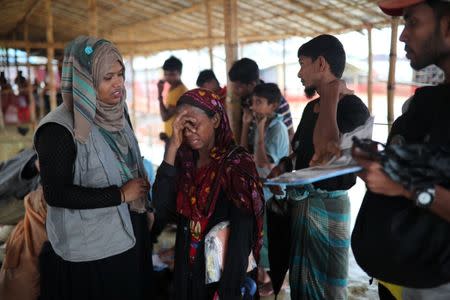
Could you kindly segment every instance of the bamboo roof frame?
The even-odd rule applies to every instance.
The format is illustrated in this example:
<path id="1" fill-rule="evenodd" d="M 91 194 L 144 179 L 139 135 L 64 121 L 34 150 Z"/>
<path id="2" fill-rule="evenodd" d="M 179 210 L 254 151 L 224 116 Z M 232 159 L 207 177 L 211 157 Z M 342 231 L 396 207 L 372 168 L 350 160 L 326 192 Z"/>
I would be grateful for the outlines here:
<path id="1" fill-rule="evenodd" d="M 38 0 L 6 1 L 0 0 L 2 8 L 2 25 L 0 29 L 0 47 L 24 49 L 28 47 L 34 52 L 49 48 L 55 50 L 55 55 L 60 56 L 66 43 L 79 35 L 96 34 L 110 40 L 116 44 L 124 55 L 146 55 L 165 50 L 211 48 L 225 43 L 224 0 L 107 0 Z M 337 34 L 352 31 L 359 31 L 369 28 L 380 28 L 390 25 L 391 19 L 382 13 L 378 8 L 375 0 L 256 0 L 238 0 L 237 5 L 237 31 L 238 43 L 246 43 L 279 40 L 291 37 L 311 37 L 323 33 Z M 47 31 L 48 15 L 48 5 L 50 5 L 53 19 L 53 35 Z M 25 29 L 28 25 L 28 43 L 25 39 Z"/>
<path id="2" fill-rule="evenodd" d="M 212 66 L 212 47 L 224 44 L 226 55 L 227 70 L 237 57 L 238 44 L 266 41 L 282 40 L 293 37 L 313 37 L 322 33 L 337 34 L 353 31 L 367 30 L 369 47 L 368 60 L 368 100 L 370 110 L 372 105 L 372 29 L 390 26 L 392 30 L 389 77 L 387 86 L 388 92 L 388 125 L 393 122 L 393 97 L 395 86 L 395 47 L 399 18 L 393 19 L 383 14 L 376 4 L 379 0 L 181 0 L 32 0 L 12 1 L 0 0 L 3 19 L 0 28 L 0 48 L 12 48 L 25 50 L 27 54 L 27 66 L 30 73 L 29 54 L 47 55 L 48 61 L 48 69 L 51 74 L 53 58 L 61 58 L 65 44 L 80 35 L 92 35 L 105 38 L 115 43 L 123 54 L 132 58 L 139 55 L 147 55 L 166 50 L 209 48 L 211 68 Z M 240 107 L 236 102 L 230 101 L 227 107 L 233 129 L 239 137 Z M 56 97 L 55 78 L 49 74 L 50 100 L 52 110 L 56 107 Z M 40 116 L 42 117 L 43 100 L 40 96 Z M 3 125 L 2 115 L 0 111 L 0 130 Z M 32 123 L 35 123 L 36 116 L 32 114 Z M 31 94 L 31 85 L 27 90 Z"/>

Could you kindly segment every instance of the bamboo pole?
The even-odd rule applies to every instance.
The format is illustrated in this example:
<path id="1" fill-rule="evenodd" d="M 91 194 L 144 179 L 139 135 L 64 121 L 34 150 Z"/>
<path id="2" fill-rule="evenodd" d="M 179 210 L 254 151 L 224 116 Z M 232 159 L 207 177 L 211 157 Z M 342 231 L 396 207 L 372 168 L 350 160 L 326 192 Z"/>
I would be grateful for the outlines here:
<path id="1" fill-rule="evenodd" d="M 388 113 L 388 125 L 390 130 L 392 124 L 394 120 L 394 103 L 395 81 L 395 71 L 397 55 L 397 37 L 399 18 L 397 17 L 393 17 L 391 25 L 391 45 L 389 59 L 389 74 L 387 88 Z"/>
<path id="2" fill-rule="evenodd" d="M 10 70 L 10 64 L 9 53 L 9 49 L 7 46 L 6 51 L 6 69 L 5 76 L 7 79 L 9 84 L 10 83 L 11 85 Z"/>
<path id="3" fill-rule="evenodd" d="M 17 77 L 19 72 L 18 59 L 17 54 L 18 50 L 16 49 L 14 49 L 14 60 L 16 71 L 16 79 Z"/>
<path id="4" fill-rule="evenodd" d="M 132 102 L 132 124 L 135 131 L 136 129 L 136 106 L 135 87 L 135 77 L 134 62 L 134 58 L 133 54 L 131 54 L 130 59 L 131 71 L 131 82 Z"/>
<path id="5" fill-rule="evenodd" d="M 237 30 L 238 26 L 237 17 L 237 0 L 224 0 L 224 20 L 225 42 L 226 63 L 227 73 L 236 59 L 237 61 L 238 53 L 238 34 Z M 231 127 L 234 133 L 236 140 L 240 141 L 241 125 L 241 121 L 242 109 L 240 103 L 240 99 L 234 99 L 231 94 L 232 90 L 231 86 L 231 82 L 228 77 L 227 84 L 228 88 L 227 103 L 227 112 L 230 119 Z"/>
<path id="6" fill-rule="evenodd" d="M 29 42 L 30 47 L 33 49 L 46 49 L 50 47 L 63 50 L 66 43 L 67 42 L 56 42 L 49 44 L 51 43 L 45 42 Z M 25 48 L 26 46 L 26 42 L 21 40 L 0 40 L 0 46 L 2 46 L 6 48 Z"/>
<path id="7" fill-rule="evenodd" d="M 145 80 L 145 92 L 147 104 L 147 113 L 150 113 L 151 111 L 151 103 L 149 87 L 149 68 L 145 68 L 144 70 Z"/>
<path id="8" fill-rule="evenodd" d="M 3 90 L 1 86 L 0 87 L 0 131 L 4 131 L 5 126 L 4 122 L 3 113 L 2 106 L 3 108 L 2 102 L 2 98 Z M 0 48 L 1 51 L 0 55 L 3 56 L 4 54 L 4 59 L 2 56 L 2 70 L 5 71 L 7 67 L 6 66 L 6 61 L 7 57 L 6 54 L 6 49 Z M 3 62 L 5 59 L 5 64 L 3 64 Z M 5 73 L 5 79 L 6 77 L 6 71 Z M 5 52 L 3 52 L 4 50 Z"/>
<path id="9" fill-rule="evenodd" d="M 88 0 L 89 20 L 89 35 L 92 36 L 97 37 L 98 35 L 98 26 L 97 9 L 97 5 L 96 0 Z"/>
<path id="10" fill-rule="evenodd" d="M 283 48 L 283 63 L 282 67 L 283 71 L 283 92 L 285 98 L 286 96 L 287 87 L 286 82 L 286 41 L 284 38 L 282 42 Z"/>
<path id="11" fill-rule="evenodd" d="M 0 88 L 0 130 L 3 131 L 4 131 L 5 127 L 4 118 L 3 118 L 2 101 L 2 97 L 3 91 L 1 87 Z"/>
<path id="12" fill-rule="evenodd" d="M 26 51 L 27 55 L 27 68 L 28 84 L 27 86 L 29 102 L 30 118 L 31 126 L 33 131 L 36 125 L 36 104 L 35 99 L 33 93 L 33 87 L 31 79 L 31 73 L 30 56 L 30 52 L 31 50 L 29 44 L 29 27 L 28 23 L 25 23 L 24 32 L 24 38 L 27 43 Z"/>
<path id="13" fill-rule="evenodd" d="M 7 48 L 5 47 L 1 47 L 3 48 L 0 48 L 1 49 L 2 63 L 2 71 L 5 72 L 5 78 L 8 78 L 6 77 L 7 61 Z"/>
<path id="14" fill-rule="evenodd" d="M 50 110 L 54 110 L 57 106 L 56 95 L 56 89 L 54 72 L 53 70 L 54 48 L 50 46 L 47 49 L 47 60 L 48 58 L 47 66 L 49 91 L 50 95 Z M 47 16 L 47 24 L 46 31 L 47 41 L 50 45 L 54 43 L 53 26 L 52 3 L 52 0 L 45 0 L 45 5 Z"/>
<path id="15" fill-rule="evenodd" d="M 368 108 L 371 114 L 373 113 L 373 59 L 372 38 L 372 28 L 370 24 L 367 29 L 368 37 L 368 71 L 367 86 Z"/>
<path id="16" fill-rule="evenodd" d="M 3 108 L 2 102 L 2 98 L 3 90 L 1 86 L 0 88 L 0 131 L 4 131 L 5 126 L 4 121 L 3 113 L 2 106 Z M 6 71 L 7 67 L 6 65 L 7 55 L 6 53 L 7 49 L 5 48 L 0 48 L 1 52 L 0 54 L 2 57 L 2 71 L 4 71 L 5 73 L 5 78 L 7 78 L 6 75 Z"/>
<path id="17" fill-rule="evenodd" d="M 16 70 L 16 79 L 19 71 L 18 66 L 17 52 L 17 48 L 15 48 L 14 51 L 14 62 Z M 16 38 L 16 34 L 14 31 L 13 36 L 14 41 Z M 11 85 L 13 85 L 15 82 L 15 78 L 12 83 L 11 81 Z"/>
<path id="18" fill-rule="evenodd" d="M 45 115 L 45 108 L 44 91 L 46 90 L 38 88 L 39 106 L 39 119 L 42 119 Z"/>
<path id="19" fill-rule="evenodd" d="M 213 53 L 212 34 L 212 19 L 211 8 L 211 4 L 209 0 L 205 0 L 205 4 L 207 23 L 207 31 L 208 43 L 208 47 L 210 63 L 210 69 L 212 70 L 214 69 L 213 64 Z"/>

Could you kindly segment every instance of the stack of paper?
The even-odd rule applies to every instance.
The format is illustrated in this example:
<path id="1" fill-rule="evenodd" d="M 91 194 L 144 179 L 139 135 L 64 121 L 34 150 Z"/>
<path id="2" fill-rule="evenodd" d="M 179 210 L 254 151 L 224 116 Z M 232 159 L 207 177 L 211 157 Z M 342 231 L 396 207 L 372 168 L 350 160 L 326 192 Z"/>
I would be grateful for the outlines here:
<path id="1" fill-rule="evenodd" d="M 351 155 L 352 139 L 354 135 L 360 139 L 371 138 L 374 118 L 370 117 L 365 124 L 348 133 L 343 134 L 340 139 L 341 156 L 338 158 L 334 157 L 325 165 L 312 167 L 294 171 L 293 172 L 285 173 L 277 177 L 266 180 L 265 185 L 281 185 L 290 186 L 303 185 L 347 174 L 361 171 L 363 169 L 355 163 Z"/>

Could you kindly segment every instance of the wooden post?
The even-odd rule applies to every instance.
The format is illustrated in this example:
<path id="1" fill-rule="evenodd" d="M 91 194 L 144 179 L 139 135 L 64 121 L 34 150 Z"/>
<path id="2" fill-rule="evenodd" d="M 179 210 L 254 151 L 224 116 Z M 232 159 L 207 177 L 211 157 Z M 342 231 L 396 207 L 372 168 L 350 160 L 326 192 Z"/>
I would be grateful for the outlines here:
<path id="1" fill-rule="evenodd" d="M 44 97 L 45 89 L 40 88 L 38 89 L 39 107 L 39 119 L 42 119 L 45 115 L 45 102 Z"/>
<path id="2" fill-rule="evenodd" d="M 0 130 L 3 131 L 5 127 L 3 115 L 2 106 L 2 95 L 4 92 L 2 88 L 0 86 Z M 5 60 L 5 64 L 3 65 L 2 63 L 3 71 L 7 71 L 6 70 L 7 68 L 6 62 L 8 58 L 7 55 L 7 48 L 0 48 L 2 57 L 4 53 L 4 58 L 2 58 L 2 61 Z M 5 73 L 5 78 L 7 78 L 6 76 L 6 72 Z M 6 52 L 3 52 L 4 51 Z"/>
<path id="3" fill-rule="evenodd" d="M 147 68 L 144 69 L 145 81 L 145 90 L 147 105 L 147 113 L 150 113 L 151 111 L 151 103 L 149 87 L 149 74 L 148 74 L 150 70 Z"/>
<path id="4" fill-rule="evenodd" d="M 18 51 L 16 47 L 14 50 L 14 60 L 16 71 L 16 79 L 19 71 L 18 63 L 17 52 Z M 16 33 L 13 34 L 13 39 L 16 40 Z M 13 81 L 11 83 L 12 87 L 15 83 L 15 79 L 13 79 Z"/>
<path id="5" fill-rule="evenodd" d="M 2 71 L 5 72 L 5 76 L 6 80 L 8 78 L 7 75 L 7 71 L 6 73 L 7 67 L 7 58 L 8 60 L 7 53 L 7 48 L 1 48 L 2 64 Z"/>
<path id="6" fill-rule="evenodd" d="M 232 67 L 233 62 L 237 60 L 238 52 L 238 34 L 237 30 L 238 26 L 237 17 L 237 0 L 224 0 L 224 21 L 225 41 L 226 63 L 227 72 Z M 227 98 L 227 112 L 235 138 L 238 142 L 240 140 L 241 126 L 241 119 L 242 111 L 240 99 L 234 99 L 231 94 L 232 90 L 231 83 L 228 77 L 227 84 L 227 89 L 228 93 Z"/>
<path id="7" fill-rule="evenodd" d="M 391 23 L 391 45 L 389 59 L 389 72 L 387 88 L 388 113 L 388 125 L 390 130 L 392 124 L 394 120 L 394 103 L 395 81 L 395 71 L 397 55 L 397 37 L 399 18 L 394 16 Z"/>
<path id="8" fill-rule="evenodd" d="M 56 91 L 55 78 L 53 68 L 54 50 L 55 50 L 53 46 L 49 46 L 47 49 L 47 57 L 48 61 L 47 66 L 48 78 L 49 82 L 48 82 L 50 97 L 50 110 L 54 110 L 57 106 L 56 95 Z M 51 0 L 45 0 L 45 7 L 47 15 L 47 26 L 46 31 L 47 41 L 50 45 L 54 43 L 53 26 L 52 4 Z"/>
<path id="9" fill-rule="evenodd" d="M 89 30 L 88 32 L 90 36 L 98 37 L 98 26 L 97 9 L 96 0 L 88 0 L 89 21 Z"/>
<path id="10" fill-rule="evenodd" d="M 367 90 L 368 108 L 371 114 L 373 113 L 373 62 L 372 41 L 372 27 L 371 25 L 367 28 L 368 38 L 368 71 L 367 86 Z"/>
<path id="11" fill-rule="evenodd" d="M 211 4 L 209 0 L 205 0 L 206 17 L 207 21 L 207 29 L 208 45 L 210 64 L 210 69 L 212 70 L 214 69 L 213 64 L 213 53 L 212 34 L 212 21 L 211 8 Z"/>
<path id="12" fill-rule="evenodd" d="M 19 71 L 19 65 L 17 55 L 17 51 L 19 50 L 15 49 L 14 50 L 14 60 L 16 71 L 16 78 L 17 78 Z M 14 81 L 13 83 L 15 83 Z M 15 79 L 14 80 L 15 82 Z"/>
<path id="13" fill-rule="evenodd" d="M 3 115 L 2 104 L 2 97 L 3 91 L 0 86 L 0 130 L 3 131 L 4 131 L 5 127 Z"/>
<path id="14" fill-rule="evenodd" d="M 6 69 L 5 76 L 10 84 L 11 84 L 10 71 L 9 66 L 10 68 L 9 55 L 9 49 L 7 46 L 6 51 L 6 55 L 5 53 L 6 61 Z"/>
<path id="15" fill-rule="evenodd" d="M 136 129 L 136 106 L 135 87 L 135 72 L 133 64 L 134 62 L 134 57 L 133 52 L 130 56 L 131 76 L 131 82 L 132 102 L 132 117 L 131 115 L 132 124 L 135 131 Z"/>
<path id="16" fill-rule="evenodd" d="M 24 29 L 24 38 L 26 42 L 27 64 L 28 84 L 27 86 L 29 102 L 30 118 L 31 126 L 33 131 L 36 125 L 36 104 L 35 99 L 33 93 L 33 85 L 31 79 L 31 73 L 30 56 L 29 35 L 29 27 L 28 23 L 26 23 Z"/>
<path id="17" fill-rule="evenodd" d="M 287 87 L 286 82 L 286 47 L 285 43 L 286 41 L 287 40 L 283 39 L 283 58 L 283 66 L 282 64 L 283 72 L 283 92 L 285 98 L 286 96 Z"/>

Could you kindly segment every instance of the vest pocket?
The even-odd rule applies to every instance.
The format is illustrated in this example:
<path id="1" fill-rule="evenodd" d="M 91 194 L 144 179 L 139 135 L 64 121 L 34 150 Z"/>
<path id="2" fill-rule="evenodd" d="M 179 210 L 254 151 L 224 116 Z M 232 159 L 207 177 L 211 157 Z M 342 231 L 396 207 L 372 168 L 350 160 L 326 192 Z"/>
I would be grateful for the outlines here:
<path id="1" fill-rule="evenodd" d="M 84 241 L 85 245 L 96 245 L 94 244 L 107 245 L 111 242 L 115 244 L 121 241 L 113 241 L 120 236 L 123 240 L 123 235 L 117 234 L 122 230 L 123 225 L 116 206 L 113 207 L 108 207 L 104 208 L 80 210 L 81 222 L 84 234 Z"/>
<path id="2" fill-rule="evenodd" d="M 82 185 L 86 187 L 101 188 L 106 187 L 110 185 L 107 179 L 106 173 L 105 172 L 101 164 L 100 163 L 97 165 L 91 166 L 85 173 L 85 175 L 80 179 L 84 182 L 83 183 Z"/>

